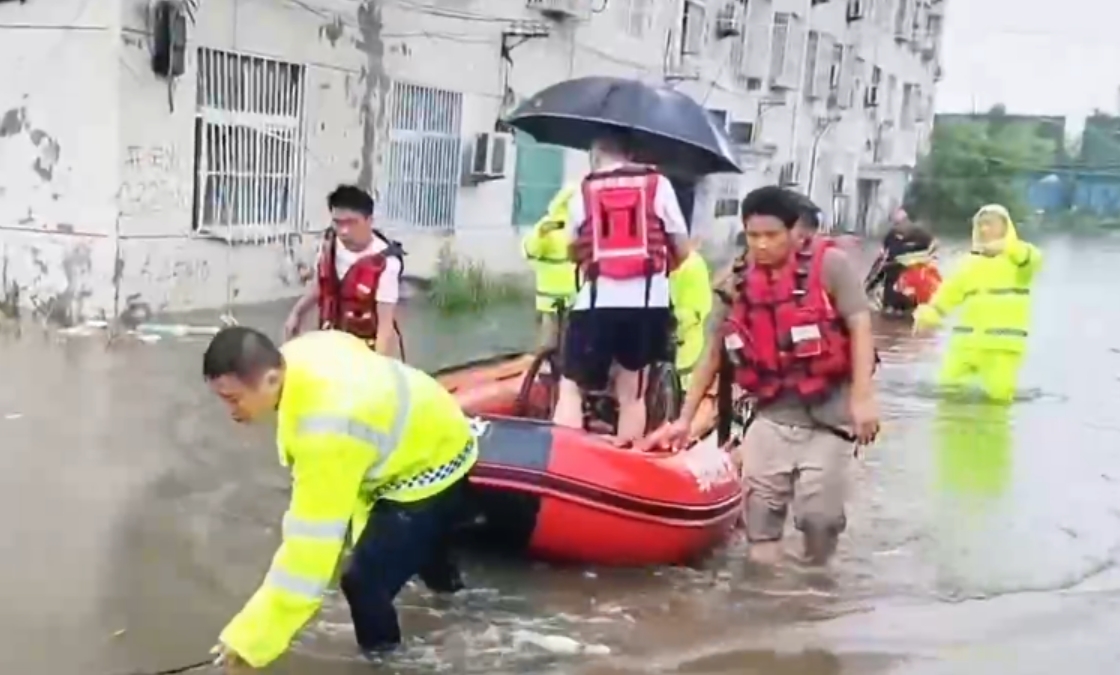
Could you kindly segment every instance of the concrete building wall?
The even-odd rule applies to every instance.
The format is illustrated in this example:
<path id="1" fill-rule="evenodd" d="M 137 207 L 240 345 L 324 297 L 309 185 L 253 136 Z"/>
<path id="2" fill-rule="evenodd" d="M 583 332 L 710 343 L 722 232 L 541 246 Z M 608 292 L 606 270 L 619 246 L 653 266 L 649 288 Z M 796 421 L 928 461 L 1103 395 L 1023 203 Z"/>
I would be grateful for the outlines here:
<path id="1" fill-rule="evenodd" d="M 0 83 L 0 280 L 7 301 L 18 295 L 21 303 L 62 321 L 105 305 L 110 300 L 114 266 L 111 239 L 117 217 L 116 199 L 120 181 L 115 171 L 120 109 L 115 92 L 118 49 L 117 15 L 110 0 L 58 0 L 49 3 L 7 4 L 0 6 L 0 57 L 4 65 Z"/>
<path id="2" fill-rule="evenodd" d="M 75 319 L 138 310 L 180 310 L 293 296 L 327 220 L 324 197 L 339 182 L 359 182 L 379 195 L 379 223 L 406 244 L 410 274 L 429 275 L 443 245 L 499 271 L 521 270 L 515 218 L 525 219 L 529 188 L 577 178 L 586 168 L 586 153 L 566 151 L 549 177 L 547 148 L 534 155 L 522 139 L 509 149 L 503 178 L 471 183 L 462 180 L 475 135 L 496 130 L 504 111 L 546 85 L 568 78 L 601 73 L 671 83 L 722 116 L 741 135 L 749 122 L 756 134 L 738 145 L 743 175 L 708 177 L 697 186 L 693 234 L 708 241 L 725 241 L 737 226 L 735 203 L 747 189 L 786 178 L 811 193 L 828 214 L 850 226 L 857 222 L 860 178 L 879 181 L 864 219 L 874 224 L 898 201 L 928 124 L 886 126 L 884 106 L 863 106 L 874 65 L 897 83 L 917 83 L 932 96 L 932 62 L 893 36 L 892 0 L 863 1 L 868 17 L 850 22 L 848 0 L 753 0 L 745 5 L 734 0 L 612 0 L 606 3 L 575 2 L 579 16 L 559 20 L 530 6 L 534 0 L 461 0 L 437 3 L 331 0 L 203 0 L 187 30 L 185 72 L 170 85 L 151 71 L 154 0 L 30 0 L 0 5 L 0 58 L 15 66 L 16 82 L 0 91 L 0 235 L 6 279 L 30 301 Z M 811 30 L 821 47 L 812 59 L 806 52 Z"/>

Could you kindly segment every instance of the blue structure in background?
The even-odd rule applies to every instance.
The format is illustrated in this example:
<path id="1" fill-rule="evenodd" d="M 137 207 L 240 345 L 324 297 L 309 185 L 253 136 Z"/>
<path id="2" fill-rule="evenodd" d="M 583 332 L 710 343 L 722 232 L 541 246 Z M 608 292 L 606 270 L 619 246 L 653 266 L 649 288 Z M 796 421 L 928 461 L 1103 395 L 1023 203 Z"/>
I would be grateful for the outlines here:
<path id="1" fill-rule="evenodd" d="M 1120 176 L 1118 172 L 1068 168 L 1057 168 L 1044 172 L 1034 172 L 1024 178 L 1022 188 L 1031 210 L 1052 213 L 1073 210 L 1103 217 L 1120 217 Z"/>

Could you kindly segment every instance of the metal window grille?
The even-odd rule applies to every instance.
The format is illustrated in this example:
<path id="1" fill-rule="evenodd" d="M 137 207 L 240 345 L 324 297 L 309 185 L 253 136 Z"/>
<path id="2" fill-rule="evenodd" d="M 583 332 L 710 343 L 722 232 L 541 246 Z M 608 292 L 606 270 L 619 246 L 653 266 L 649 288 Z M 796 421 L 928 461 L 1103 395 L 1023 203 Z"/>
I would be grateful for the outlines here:
<path id="1" fill-rule="evenodd" d="M 463 99 L 462 93 L 394 81 L 391 98 L 390 139 L 381 214 L 393 226 L 433 229 L 453 229 L 463 161 L 461 130 Z"/>
<path id="2" fill-rule="evenodd" d="M 707 42 L 708 32 L 708 26 L 705 1 L 701 0 L 685 0 L 682 22 L 682 55 L 689 56 L 699 55 L 703 52 Z"/>
<path id="3" fill-rule="evenodd" d="M 620 22 L 622 28 L 630 37 L 641 38 L 645 36 L 653 18 L 653 0 L 629 0 L 621 5 Z"/>
<path id="4" fill-rule="evenodd" d="M 748 34 L 748 27 L 747 23 L 749 7 L 748 2 L 739 2 L 739 10 L 736 18 L 736 22 L 739 32 L 738 36 L 732 37 L 731 45 L 728 51 L 728 64 L 731 68 L 733 76 L 737 84 L 742 87 L 746 87 L 746 81 L 750 76 L 750 69 L 748 65 L 748 52 L 747 48 Z"/>
<path id="5" fill-rule="evenodd" d="M 787 13 L 778 13 L 774 15 L 773 22 L 769 75 L 771 82 L 780 80 L 786 70 L 787 50 L 790 31 L 791 16 Z"/>
<path id="6" fill-rule="evenodd" d="M 195 152 L 194 228 L 199 231 L 246 243 L 262 242 L 297 229 L 301 220 L 304 194 L 305 142 L 303 125 L 305 68 L 301 65 L 201 47 L 198 52 Z"/>
<path id="7" fill-rule="evenodd" d="M 819 96 L 821 92 L 816 91 L 817 76 L 817 72 L 821 37 L 819 32 L 811 30 L 808 34 L 806 54 L 807 62 L 804 69 L 803 76 L 804 80 L 802 84 L 804 98 L 809 99 Z"/>

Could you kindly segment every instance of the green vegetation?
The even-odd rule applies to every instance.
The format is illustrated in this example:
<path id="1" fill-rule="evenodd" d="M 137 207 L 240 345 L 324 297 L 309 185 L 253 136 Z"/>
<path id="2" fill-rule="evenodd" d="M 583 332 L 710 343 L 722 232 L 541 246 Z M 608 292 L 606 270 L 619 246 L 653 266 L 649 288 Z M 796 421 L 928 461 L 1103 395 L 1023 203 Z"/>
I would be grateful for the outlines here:
<path id="1" fill-rule="evenodd" d="M 448 314 L 482 310 L 493 305 L 521 301 L 529 301 L 533 293 L 531 285 L 524 277 L 513 275 L 496 275 L 487 270 L 483 262 L 463 258 L 454 253 L 451 244 L 447 243 L 441 248 L 437 261 L 436 272 L 427 291 L 428 298 L 437 309 Z"/>
<path id="2" fill-rule="evenodd" d="M 1023 219 L 1028 213 L 1020 179 L 1025 171 L 1037 170 L 1051 164 L 1055 155 L 1054 144 L 1043 139 L 1031 125 L 1001 123 L 998 112 L 994 110 L 987 121 L 935 126 L 932 136 L 930 152 L 920 160 L 907 197 L 908 209 L 927 222 L 952 224 L 949 230 L 967 231 L 970 227 L 970 218 L 981 205 L 998 202 L 1006 206 L 1017 220 Z"/>

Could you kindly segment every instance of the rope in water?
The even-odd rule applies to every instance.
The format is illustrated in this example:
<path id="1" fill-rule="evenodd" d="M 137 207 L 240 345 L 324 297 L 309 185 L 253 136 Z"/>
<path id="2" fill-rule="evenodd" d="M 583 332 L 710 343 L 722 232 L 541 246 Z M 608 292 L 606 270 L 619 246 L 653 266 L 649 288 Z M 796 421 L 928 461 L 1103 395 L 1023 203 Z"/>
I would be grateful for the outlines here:
<path id="1" fill-rule="evenodd" d="M 167 669 L 151 671 L 135 670 L 123 675 L 179 675 L 211 666 L 214 662 L 213 657 L 203 660 Z"/>

